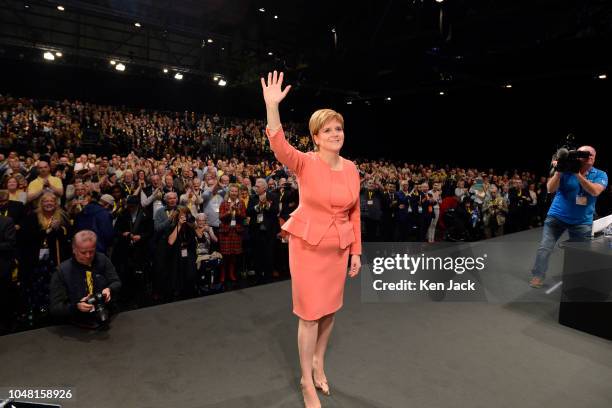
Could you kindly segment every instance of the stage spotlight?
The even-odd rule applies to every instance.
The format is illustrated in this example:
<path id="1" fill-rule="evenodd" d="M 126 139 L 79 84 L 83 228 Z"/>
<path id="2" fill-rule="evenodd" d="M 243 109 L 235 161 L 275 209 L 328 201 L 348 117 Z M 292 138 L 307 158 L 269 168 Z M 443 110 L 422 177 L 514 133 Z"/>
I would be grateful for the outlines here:
<path id="1" fill-rule="evenodd" d="M 174 78 L 178 80 L 182 80 L 183 78 L 183 74 L 179 72 L 177 72 L 174 77 Z"/>
<path id="2" fill-rule="evenodd" d="M 51 61 L 55 60 L 55 56 L 50 52 L 48 51 L 43 54 L 43 58 L 46 60 Z"/>
<path id="3" fill-rule="evenodd" d="M 118 63 L 117 65 L 116 63 L 115 69 L 122 72 L 125 71 L 126 67 L 123 63 Z"/>
<path id="4" fill-rule="evenodd" d="M 163 68 L 163 73 L 168 73 L 168 69 L 167 68 Z"/>
<path id="5" fill-rule="evenodd" d="M 138 22 L 134 23 L 135 26 L 136 27 L 140 28 L 141 26 L 142 25 Z"/>
<path id="6" fill-rule="evenodd" d="M 221 86 L 225 86 L 227 85 L 227 81 L 222 79 L 220 79 L 218 83 L 220 87 Z"/>
<path id="7" fill-rule="evenodd" d="M 607 75 L 605 74 L 600 74 L 599 76 L 598 74 L 598 79 L 604 80 L 602 79 L 607 79 Z"/>
<path id="8" fill-rule="evenodd" d="M 55 56 L 60 57 L 64 56 L 63 55 L 62 52 L 55 52 Z"/>
<path id="9" fill-rule="evenodd" d="M 440 91 L 439 94 L 439 95 L 444 96 L 445 94 L 445 92 L 444 91 Z"/>
<path id="10" fill-rule="evenodd" d="M 268 52 L 268 55 L 271 56 L 274 54 L 272 52 Z"/>
<path id="11" fill-rule="evenodd" d="M 513 85 L 511 84 L 505 84 L 504 87 L 505 88 L 509 89 L 513 87 Z"/>
<path id="12" fill-rule="evenodd" d="M 274 15 L 274 19 L 278 19 L 278 15 Z"/>
<path id="13" fill-rule="evenodd" d="M 65 9 L 62 5 L 58 5 L 57 8 L 57 10 L 62 11 L 62 12 L 66 10 Z"/>
<path id="14" fill-rule="evenodd" d="M 213 43 L 213 39 L 209 38 L 208 38 L 207 42 L 209 43 Z"/>
<path id="15" fill-rule="evenodd" d="M 116 61 L 114 60 L 110 60 L 110 64 L 113 65 L 117 64 L 116 63 Z"/>
<path id="16" fill-rule="evenodd" d="M 390 97 L 386 97 L 385 99 L 386 101 L 390 101 L 393 99 Z"/>
<path id="17" fill-rule="evenodd" d="M 264 11 L 265 13 L 265 8 L 261 7 L 263 8 L 259 8 L 259 11 L 263 13 Z"/>

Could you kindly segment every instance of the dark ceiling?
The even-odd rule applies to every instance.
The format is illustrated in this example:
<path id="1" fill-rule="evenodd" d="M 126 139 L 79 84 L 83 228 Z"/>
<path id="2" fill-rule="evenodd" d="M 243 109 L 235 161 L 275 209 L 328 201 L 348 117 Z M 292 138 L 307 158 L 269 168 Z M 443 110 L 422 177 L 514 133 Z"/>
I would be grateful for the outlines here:
<path id="1" fill-rule="evenodd" d="M 592 76 L 608 70 L 612 63 L 609 51 L 612 34 L 612 7 L 608 1 L 447 0 L 439 4 L 436 0 L 323 1 L 238 0 L 234 1 L 158 0 L 19 1 L 0 0 L 0 44 L 4 58 L 40 58 L 40 49 L 61 50 L 64 54 L 60 63 L 109 69 L 108 60 L 112 58 L 126 62 L 130 74 L 161 76 L 162 66 L 208 81 L 215 73 L 225 76 L 231 86 L 257 86 L 259 75 L 270 69 L 283 69 L 297 89 L 318 94 L 325 93 L 356 100 L 418 93 L 493 87 L 557 77 Z M 60 2 L 66 8 L 62 13 L 55 8 Z M 138 20 L 142 28 L 132 26 Z"/>

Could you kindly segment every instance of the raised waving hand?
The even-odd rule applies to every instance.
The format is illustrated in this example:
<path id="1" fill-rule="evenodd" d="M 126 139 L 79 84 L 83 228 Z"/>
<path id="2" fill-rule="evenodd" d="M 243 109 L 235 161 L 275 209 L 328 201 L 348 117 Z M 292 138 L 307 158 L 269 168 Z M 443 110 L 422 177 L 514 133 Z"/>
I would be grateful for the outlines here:
<path id="1" fill-rule="evenodd" d="M 268 73 L 267 83 L 262 77 L 261 81 L 264 99 L 266 105 L 278 106 L 285 97 L 291 88 L 291 85 L 287 85 L 284 90 L 282 90 L 283 76 L 283 72 L 277 73 L 276 69 L 273 73 Z"/>

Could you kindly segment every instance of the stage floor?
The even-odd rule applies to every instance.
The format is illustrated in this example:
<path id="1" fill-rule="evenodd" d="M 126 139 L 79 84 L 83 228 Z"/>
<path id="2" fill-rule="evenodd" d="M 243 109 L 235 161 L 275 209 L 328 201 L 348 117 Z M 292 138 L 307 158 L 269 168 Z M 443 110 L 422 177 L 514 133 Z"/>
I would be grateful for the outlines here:
<path id="1" fill-rule="evenodd" d="M 324 407 L 371 408 L 541 407 L 570 408 L 609 408 L 612 403 L 612 342 L 557 324 L 558 305 L 551 303 L 409 303 L 375 304 L 361 302 L 360 279 L 347 281 L 344 306 L 338 314 L 328 353 L 326 369 L 332 393 L 331 397 L 319 396 Z M 72 387 L 76 399 L 64 402 L 63 407 L 155 407 L 204 408 L 303 407 L 299 390 L 299 365 L 296 341 L 297 321 L 291 312 L 290 282 L 286 281 L 202 298 L 122 313 L 114 320 L 110 332 L 88 333 L 72 327 L 52 327 L 0 337 L 0 388 L 53 388 Z M 517 280 L 526 277 L 535 252 L 540 230 L 532 230 L 499 239 L 533 242 L 533 253 L 516 255 Z M 552 263 L 561 261 L 558 249 Z"/>

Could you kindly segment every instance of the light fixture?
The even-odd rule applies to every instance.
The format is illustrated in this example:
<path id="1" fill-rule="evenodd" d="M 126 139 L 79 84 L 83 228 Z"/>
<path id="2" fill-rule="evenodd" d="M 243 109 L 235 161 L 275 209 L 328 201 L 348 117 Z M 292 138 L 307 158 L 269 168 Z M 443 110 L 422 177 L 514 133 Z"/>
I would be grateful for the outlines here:
<path id="1" fill-rule="evenodd" d="M 336 33 L 336 29 L 334 28 L 332 28 L 331 31 L 332 33 Z"/>
<path id="2" fill-rule="evenodd" d="M 215 75 L 213 78 L 214 81 L 218 81 L 219 80 L 219 76 Z"/>
<path id="3" fill-rule="evenodd" d="M 168 69 L 167 68 L 163 68 L 163 73 L 168 73 Z"/>
<path id="4" fill-rule="evenodd" d="M 598 79 L 603 79 L 601 80 L 606 79 L 607 79 L 607 75 L 605 74 L 600 74 L 599 76 L 598 74 Z"/>
<path id="5" fill-rule="evenodd" d="M 126 67 L 123 63 L 118 63 L 117 65 L 116 63 L 115 69 L 122 72 L 125 71 Z"/>
<path id="6" fill-rule="evenodd" d="M 31 7 L 27 4 L 25 4 L 24 7 L 25 9 L 29 9 Z"/>
<path id="7" fill-rule="evenodd" d="M 505 84 L 504 87 L 505 88 L 509 89 L 513 87 L 512 84 Z"/>
<path id="8" fill-rule="evenodd" d="M 182 80 L 183 78 L 183 74 L 179 72 L 177 72 L 174 77 L 174 78 L 178 80 Z"/>
<path id="9" fill-rule="evenodd" d="M 444 0 L 436 0 L 437 3 L 443 3 Z"/>
<path id="10" fill-rule="evenodd" d="M 110 60 L 110 64 L 113 65 L 117 64 L 116 63 L 116 61 L 114 60 Z"/>
<path id="11" fill-rule="evenodd" d="M 271 56 L 273 55 L 273 52 L 268 52 L 268 55 Z"/>
<path id="12" fill-rule="evenodd" d="M 349 100 L 349 101 L 346 102 L 347 105 L 352 105 L 353 102 Z"/>
<path id="13" fill-rule="evenodd" d="M 261 7 L 263 8 L 259 8 L 259 11 L 263 13 L 264 11 L 265 13 L 265 8 Z"/>
<path id="14" fill-rule="evenodd" d="M 278 15 L 274 15 L 274 19 L 278 19 Z"/>
<path id="15" fill-rule="evenodd" d="M 60 51 L 56 52 L 55 51 L 55 56 L 60 57 L 64 56 L 63 55 L 62 52 L 58 52 Z"/>
<path id="16" fill-rule="evenodd" d="M 390 101 L 393 99 L 390 97 L 386 97 L 385 99 L 386 101 Z"/>
<path id="17" fill-rule="evenodd" d="M 439 94 L 439 95 L 444 96 L 445 94 L 445 92 L 444 91 L 440 91 Z"/>
<path id="18" fill-rule="evenodd" d="M 62 5 L 58 5 L 57 8 L 57 10 L 62 11 L 62 12 L 66 10 L 65 9 Z"/>
<path id="19" fill-rule="evenodd" d="M 136 27 L 140 28 L 141 26 L 142 25 L 138 22 L 136 22 L 134 23 L 135 27 Z"/>
<path id="20" fill-rule="evenodd" d="M 227 81 L 223 79 L 220 79 L 218 83 L 219 86 L 225 86 L 227 85 Z"/>
<path id="21" fill-rule="evenodd" d="M 208 38 L 207 42 L 209 43 L 213 43 L 213 39 L 212 38 Z"/>
<path id="22" fill-rule="evenodd" d="M 55 60 L 55 58 L 54 54 L 48 51 L 46 52 L 44 52 L 43 57 L 45 60 L 51 61 Z"/>

